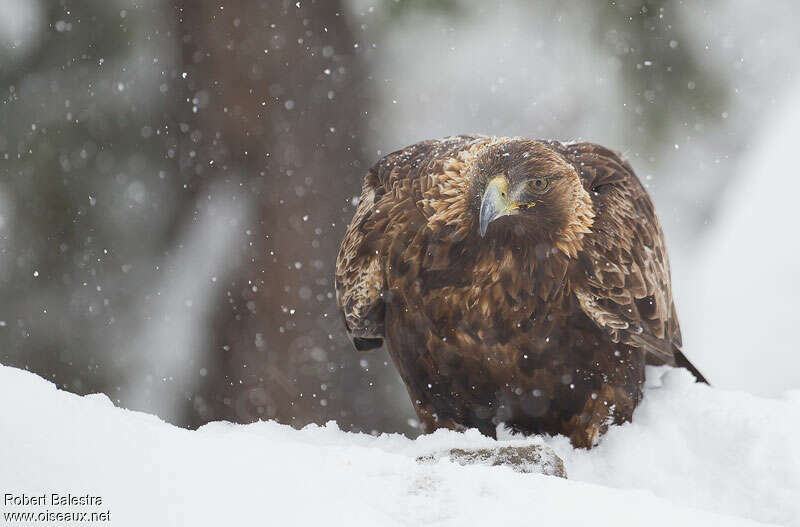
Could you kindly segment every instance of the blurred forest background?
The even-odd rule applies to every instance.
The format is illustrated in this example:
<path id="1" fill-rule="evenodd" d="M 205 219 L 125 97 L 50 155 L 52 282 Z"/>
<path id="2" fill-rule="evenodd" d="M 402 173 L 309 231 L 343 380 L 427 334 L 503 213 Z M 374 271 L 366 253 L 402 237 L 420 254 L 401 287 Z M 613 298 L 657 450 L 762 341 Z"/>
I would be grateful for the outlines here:
<path id="1" fill-rule="evenodd" d="M 154 413 L 176 424 L 194 427 L 215 419 L 242 422 L 271 418 L 296 426 L 335 419 L 345 430 L 417 432 L 408 396 L 385 351 L 361 354 L 351 351 L 334 301 L 332 275 L 338 243 L 353 212 L 364 172 L 380 156 L 421 139 L 468 132 L 595 141 L 626 153 L 655 200 L 670 246 L 679 314 L 692 301 L 691 280 L 721 196 L 743 174 L 739 167 L 754 137 L 797 86 L 799 35 L 793 2 L 576 1 L 336 0 L 0 0 L 0 363 L 30 369 L 75 393 L 105 392 L 120 406 Z M 688 306 L 682 321 L 687 352 L 713 381 L 718 357 L 692 344 L 692 327 L 702 327 L 703 310 Z M 733 373 L 717 384 L 736 386 L 746 381 Z M 766 377 L 749 385 L 754 392 L 772 384 Z"/>

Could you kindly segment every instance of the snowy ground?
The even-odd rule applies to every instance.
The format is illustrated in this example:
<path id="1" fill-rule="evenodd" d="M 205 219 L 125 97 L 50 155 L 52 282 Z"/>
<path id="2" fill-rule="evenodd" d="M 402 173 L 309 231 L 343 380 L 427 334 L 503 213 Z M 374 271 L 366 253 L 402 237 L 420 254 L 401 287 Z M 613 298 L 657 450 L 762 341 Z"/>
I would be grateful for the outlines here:
<path id="1" fill-rule="evenodd" d="M 396 435 L 373 436 L 340 432 L 335 425 L 297 430 L 269 422 L 247 425 L 213 423 L 193 432 L 177 428 L 149 415 L 118 409 L 103 395 L 81 397 L 59 390 L 49 382 L 25 371 L 0 366 L 0 488 L 4 494 L 71 493 L 103 497 L 102 507 L 31 507 L 0 505 L 2 514 L 17 511 L 111 511 L 111 525 L 384 525 L 554 524 L 559 525 L 755 525 L 757 521 L 800 526 L 800 455 L 795 442 L 800 429 L 800 398 L 768 399 L 694 384 L 684 371 L 650 370 L 652 382 L 632 424 L 612 430 L 594 451 L 573 451 L 562 437 L 545 440 L 564 458 L 570 479 L 516 473 L 505 467 L 462 466 L 446 461 L 421 465 L 414 458 L 441 450 L 542 441 L 510 438 L 497 442 L 473 433 L 438 433 L 412 440 Z"/>

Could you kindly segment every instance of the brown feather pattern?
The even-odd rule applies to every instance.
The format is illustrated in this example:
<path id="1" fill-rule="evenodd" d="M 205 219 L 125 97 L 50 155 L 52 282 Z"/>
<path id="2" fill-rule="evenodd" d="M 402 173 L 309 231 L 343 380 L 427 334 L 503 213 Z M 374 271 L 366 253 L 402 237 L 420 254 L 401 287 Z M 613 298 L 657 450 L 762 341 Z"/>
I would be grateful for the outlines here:
<path id="1" fill-rule="evenodd" d="M 614 152 L 593 144 L 464 135 L 417 143 L 380 159 L 366 175 L 358 208 L 342 242 L 335 275 L 337 297 L 348 332 L 357 350 L 374 349 L 385 341 L 425 429 L 474 427 L 491 436 L 500 422 L 524 433 L 565 434 L 576 446 L 591 447 L 610 424 L 628 421 L 641 397 L 645 363 L 675 364 L 681 340 L 670 288 L 669 264 L 661 230 L 650 199 L 628 163 Z M 492 221 L 484 239 L 478 232 L 478 211 L 489 179 L 501 176 L 524 205 L 515 213 Z M 531 178 L 543 178 L 548 188 L 540 193 L 529 190 Z"/>

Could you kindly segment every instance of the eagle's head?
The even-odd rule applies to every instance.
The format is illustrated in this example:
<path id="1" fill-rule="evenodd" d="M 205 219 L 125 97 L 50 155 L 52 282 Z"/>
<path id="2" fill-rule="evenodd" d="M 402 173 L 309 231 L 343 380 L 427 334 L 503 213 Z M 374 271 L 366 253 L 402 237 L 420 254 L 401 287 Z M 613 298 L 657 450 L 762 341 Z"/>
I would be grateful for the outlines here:
<path id="1" fill-rule="evenodd" d="M 471 203 L 478 233 L 483 239 L 512 240 L 522 237 L 536 241 L 548 241 L 570 255 L 576 252 L 579 240 L 591 227 L 594 215 L 590 197 L 584 188 L 575 167 L 549 143 L 524 139 L 506 139 L 487 144 L 477 151 L 471 167 Z"/>

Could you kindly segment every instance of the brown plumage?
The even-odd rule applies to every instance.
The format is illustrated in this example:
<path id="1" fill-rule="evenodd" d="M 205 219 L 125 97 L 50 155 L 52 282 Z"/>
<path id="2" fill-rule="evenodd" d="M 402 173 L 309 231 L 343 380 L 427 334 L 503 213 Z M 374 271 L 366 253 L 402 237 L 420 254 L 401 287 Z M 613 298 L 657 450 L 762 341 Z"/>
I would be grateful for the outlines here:
<path id="1" fill-rule="evenodd" d="M 645 363 L 687 366 L 699 380 L 705 380 L 680 352 L 681 337 L 671 293 L 669 265 L 663 235 L 651 201 L 629 164 L 615 153 L 599 145 L 467 135 L 420 142 L 382 158 L 366 175 L 358 208 L 341 245 L 336 268 L 336 292 L 348 332 L 357 351 L 379 348 L 385 340 L 425 430 L 475 428 L 492 437 L 500 423 L 527 434 L 565 434 L 577 447 L 591 447 L 610 424 L 629 421 L 642 395 Z"/>

